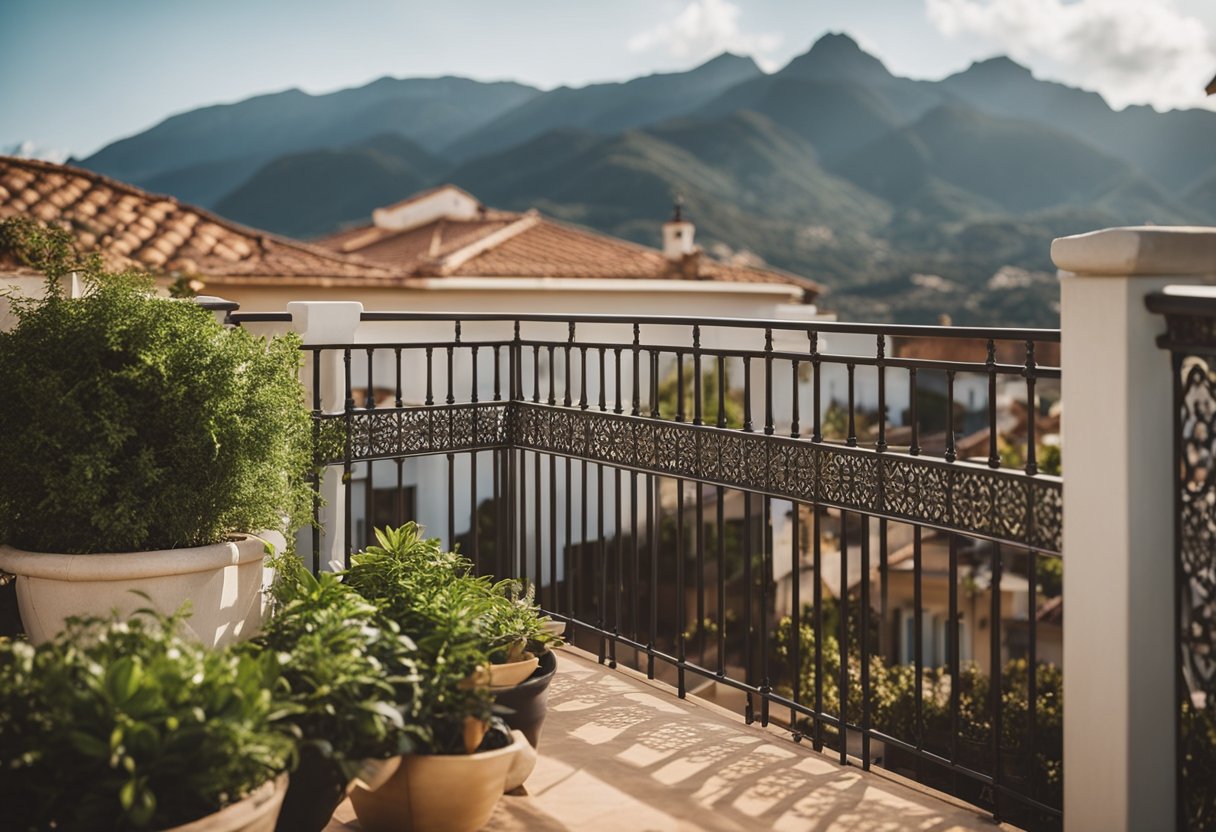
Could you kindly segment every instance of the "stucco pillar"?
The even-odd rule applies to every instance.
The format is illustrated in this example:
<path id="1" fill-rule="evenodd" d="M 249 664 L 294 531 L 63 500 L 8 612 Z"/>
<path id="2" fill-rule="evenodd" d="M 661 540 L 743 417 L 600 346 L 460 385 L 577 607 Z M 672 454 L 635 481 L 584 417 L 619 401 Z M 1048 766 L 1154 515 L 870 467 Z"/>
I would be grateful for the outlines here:
<path id="1" fill-rule="evenodd" d="M 1113 228 L 1055 240 L 1051 251 L 1061 284 L 1064 513 L 1064 813 L 1066 830 L 1116 832 L 1174 828 L 1176 767 L 1175 748 L 1173 545 L 1174 527 L 1172 490 L 1174 485 L 1172 383 L 1169 355 L 1154 343 L 1165 322 L 1145 308 L 1145 296 L 1169 283 L 1196 283 L 1216 273 L 1216 228 Z"/>
<path id="2" fill-rule="evenodd" d="M 291 329 L 301 335 L 304 345 L 331 344 L 336 345 L 353 344 L 363 310 L 360 302 L 306 301 L 287 303 L 287 310 L 292 318 Z M 344 530 L 347 521 L 341 467 L 329 466 L 324 472 L 320 490 L 323 503 L 320 513 L 320 535 L 320 565 L 325 569 L 333 561 L 344 561 Z M 319 391 L 320 411 L 327 414 L 342 413 L 345 407 L 345 378 L 342 349 L 321 351 L 319 373 L 315 374 L 312 353 L 306 353 L 302 375 L 308 406 L 312 406 Z M 301 547 L 301 552 L 307 561 L 311 549 Z"/>

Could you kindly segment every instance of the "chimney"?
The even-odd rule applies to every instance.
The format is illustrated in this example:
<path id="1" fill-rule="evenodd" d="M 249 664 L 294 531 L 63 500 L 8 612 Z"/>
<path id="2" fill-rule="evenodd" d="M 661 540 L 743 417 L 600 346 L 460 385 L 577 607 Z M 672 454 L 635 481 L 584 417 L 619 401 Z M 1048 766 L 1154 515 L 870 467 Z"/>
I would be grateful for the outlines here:
<path id="1" fill-rule="evenodd" d="M 682 218 L 682 200 L 676 199 L 672 219 L 663 225 L 663 251 L 666 258 L 673 262 L 681 262 L 696 251 L 694 243 L 695 226 Z"/>

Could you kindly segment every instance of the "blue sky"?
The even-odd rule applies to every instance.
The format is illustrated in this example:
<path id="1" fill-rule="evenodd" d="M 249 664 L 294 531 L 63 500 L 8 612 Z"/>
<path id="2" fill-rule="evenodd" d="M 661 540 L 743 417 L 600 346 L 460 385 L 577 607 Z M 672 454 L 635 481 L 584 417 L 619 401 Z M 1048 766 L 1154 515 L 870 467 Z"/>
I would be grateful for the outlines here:
<path id="1" fill-rule="evenodd" d="M 1206 106 L 1201 87 L 1216 71 L 1216 0 L 611 0 L 215 0 L 0 0 L 0 149 L 28 140 L 39 149 L 85 155 L 114 139 L 140 131 L 175 112 L 296 86 L 313 93 L 357 85 L 387 74 L 400 77 L 456 74 L 481 79 L 513 79 L 547 88 L 688 68 L 725 49 L 753 55 L 767 70 L 779 67 L 827 31 L 847 31 L 900 75 L 938 79 L 981 58 L 1008 53 L 1040 75 L 1102 92 L 1115 106 L 1147 102 L 1159 107 Z"/>

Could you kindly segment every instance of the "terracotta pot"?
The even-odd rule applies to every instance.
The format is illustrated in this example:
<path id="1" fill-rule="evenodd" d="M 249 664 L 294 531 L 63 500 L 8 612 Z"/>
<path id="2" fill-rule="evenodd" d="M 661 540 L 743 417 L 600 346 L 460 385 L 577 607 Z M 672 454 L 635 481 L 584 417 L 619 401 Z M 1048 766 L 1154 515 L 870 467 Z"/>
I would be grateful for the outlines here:
<path id="1" fill-rule="evenodd" d="M 284 773 L 262 785 L 244 800 L 226 807 L 218 812 L 183 825 L 174 827 L 163 832 L 273 832 L 288 785 L 288 775 Z"/>
<path id="2" fill-rule="evenodd" d="M 230 541 L 202 547 L 141 552 L 100 554 L 61 554 L 29 552 L 6 546 L 0 547 L 0 570 L 15 574 L 18 603 L 23 626 L 32 644 L 38 645 L 61 633 L 67 617 L 83 615 L 107 616 L 115 610 L 127 616 L 140 607 L 152 607 L 167 615 L 175 612 L 188 600 L 192 609 L 184 630 L 209 647 L 218 647 L 254 636 L 262 620 L 264 543 L 253 536 L 239 536 Z M 147 593 L 147 599 L 131 590 Z"/>
<path id="3" fill-rule="evenodd" d="M 540 656 L 538 668 L 531 677 L 513 687 L 494 690 L 495 703 L 511 710 L 502 717 L 509 727 L 521 731 L 533 747 L 537 749 L 541 731 L 547 712 L 548 689 L 557 669 L 556 651 L 548 650 Z"/>
<path id="4" fill-rule="evenodd" d="M 471 832 L 480 828 L 489 820 L 501 795 L 523 783 L 535 764 L 536 754 L 520 731 L 512 731 L 512 745 L 490 751 L 464 755 L 406 755 L 394 775 L 376 791 L 369 791 L 356 785 L 349 797 L 364 832 Z"/>
<path id="5" fill-rule="evenodd" d="M 539 665 L 539 658 L 533 657 L 519 661 L 501 664 L 489 664 L 489 687 L 494 688 L 514 687 L 530 677 L 536 670 Z"/>
<path id="6" fill-rule="evenodd" d="M 402 757 L 398 756 L 384 759 L 366 759 L 362 761 L 362 765 L 352 783 L 368 791 L 374 791 L 388 781 L 401 765 Z"/>

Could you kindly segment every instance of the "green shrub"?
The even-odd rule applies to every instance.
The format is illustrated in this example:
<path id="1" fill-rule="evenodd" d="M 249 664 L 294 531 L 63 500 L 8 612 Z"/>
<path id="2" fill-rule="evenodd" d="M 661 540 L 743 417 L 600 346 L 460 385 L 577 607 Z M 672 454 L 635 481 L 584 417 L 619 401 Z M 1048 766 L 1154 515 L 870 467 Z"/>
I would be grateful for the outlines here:
<path id="1" fill-rule="evenodd" d="M 376 530 L 379 544 L 353 556 L 345 579 L 349 585 L 373 603 L 419 646 L 419 707 L 415 713 L 423 733 L 423 750 L 432 753 L 463 753 L 478 745 L 466 733 L 471 723 L 486 723 L 490 716 L 491 696 L 479 681 L 487 664 L 521 659 L 526 651 L 539 652 L 544 646 L 559 643 L 561 638 L 547 632 L 532 595 L 517 581 L 507 580 L 494 583 L 488 578 L 472 576 L 470 562 L 455 552 L 444 552 L 438 540 L 422 538 L 420 528 L 412 522 L 398 529 Z"/>
<path id="2" fill-rule="evenodd" d="M 450 755 L 470 751 L 465 739 L 466 724 L 489 721 L 493 700 L 487 687 L 477 684 L 478 671 L 490 660 L 476 630 L 475 621 L 467 604 L 469 596 L 455 589 L 457 578 L 466 576 L 469 562 L 456 554 L 443 552 L 437 540 L 423 539 L 413 522 L 397 530 L 376 530 L 381 545 L 355 555 L 344 580 L 374 605 L 419 646 L 419 697 L 415 717 L 420 728 L 420 752 Z"/>
<path id="3" fill-rule="evenodd" d="M 437 627 L 449 635 L 457 634 L 479 644 L 494 664 L 519 660 L 528 652 L 535 654 L 562 640 L 545 629 L 546 621 L 535 602 L 533 588 L 511 578 L 492 583 L 491 578 L 472 576 L 472 562 L 456 553 L 442 551 L 439 539 L 423 539 L 417 524 L 410 522 L 398 529 L 375 530 L 380 546 L 370 546 L 353 557 L 347 580 L 353 588 L 377 604 L 412 637 L 421 639 Z"/>
<path id="4" fill-rule="evenodd" d="M 1062 671 L 1056 665 L 1040 662 L 1036 670 L 1036 751 L 1028 770 L 1036 785 L 1038 798 L 1056 806 L 1062 799 Z M 872 728 L 909 743 L 917 740 L 916 704 L 918 697 L 914 666 L 887 663 L 872 645 L 869 659 L 870 715 Z M 964 764 L 981 771 L 992 771 L 991 737 L 992 723 L 989 677 L 971 662 L 961 664 L 959 680 L 959 727 L 964 749 Z M 801 703 L 813 703 L 816 675 L 813 609 L 807 607 L 800 621 L 799 668 L 792 668 L 794 633 L 791 618 L 782 617 L 773 632 L 773 651 L 779 665 L 777 691 L 784 696 L 792 695 L 792 674 L 798 673 Z M 1029 701 L 1028 662 L 1014 658 L 1003 665 L 1001 678 L 1002 718 L 1001 752 L 1022 761 L 1029 755 L 1026 747 Z M 920 695 L 924 734 L 920 739 L 928 749 L 943 753 L 950 747 L 950 675 L 947 668 L 925 667 Z M 823 639 L 823 711 L 828 714 L 840 714 L 839 677 L 841 657 L 837 635 L 838 609 L 832 602 L 825 602 L 825 631 Z M 846 714 L 850 723 L 860 724 L 863 712 L 858 610 L 850 608 Z M 822 730 L 828 745 L 836 742 L 836 730 L 828 725 Z M 809 719 L 799 719 L 803 733 L 810 734 L 815 730 Z"/>
<path id="5" fill-rule="evenodd" d="M 295 335 L 266 341 L 240 329 L 226 329 L 192 302 L 155 297 L 151 281 L 138 275 L 106 273 L 96 258 L 83 260 L 73 253 L 64 232 L 9 221 L 0 228 L 0 239 L 47 275 L 47 295 L 42 299 L 13 298 L 16 328 L 0 335 L 0 422 L 6 428 L 0 440 L 0 540 L 31 550 L 79 553 L 173 548 L 216 543 L 231 533 L 285 528 L 307 518 L 312 503 L 306 477 L 312 460 L 311 421 L 296 374 L 301 360 Z M 74 300 L 63 295 L 58 279 L 73 269 L 83 281 L 84 296 Z"/>
<path id="6" fill-rule="evenodd" d="M 280 658 L 271 652 L 259 656 L 246 649 L 211 651 L 174 634 L 178 621 L 141 614 L 126 622 L 73 620 L 62 638 L 35 648 L 22 641 L 0 641 L 0 803 L 4 808 L 4 828 L 18 830 L 161 830 L 199 818 L 237 801 L 287 767 L 292 744 L 288 735 L 273 724 L 279 715 L 273 694 Z"/>
<path id="7" fill-rule="evenodd" d="M 332 573 L 310 574 L 293 554 L 277 558 L 273 616 L 255 642 L 255 647 L 286 656 L 281 677 L 282 696 L 293 708 L 284 721 L 296 727 L 301 745 L 334 765 L 344 782 L 351 780 L 365 758 L 385 758 L 406 753 L 414 749 L 419 733 L 415 710 L 418 706 L 418 655 L 414 642 L 401 634 L 396 624 L 383 618 L 376 608 Z"/>

